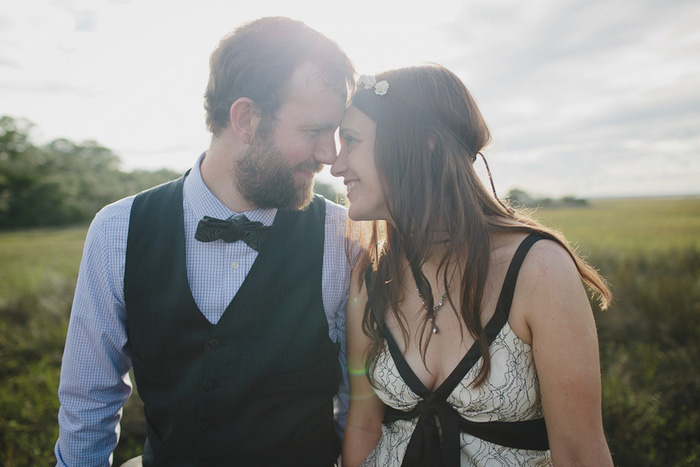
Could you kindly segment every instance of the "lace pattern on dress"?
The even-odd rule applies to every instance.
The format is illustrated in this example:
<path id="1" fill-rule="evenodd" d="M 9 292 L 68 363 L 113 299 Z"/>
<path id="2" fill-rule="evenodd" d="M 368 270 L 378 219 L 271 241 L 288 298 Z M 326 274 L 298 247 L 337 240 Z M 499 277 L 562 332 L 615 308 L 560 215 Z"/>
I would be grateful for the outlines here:
<path id="1" fill-rule="evenodd" d="M 447 400 L 464 418 L 476 422 L 499 421 L 522 421 L 542 417 L 542 411 L 538 380 L 531 346 L 519 339 L 506 322 L 489 349 L 491 356 L 491 371 L 488 380 L 477 389 L 470 386 L 482 363 L 482 358 L 477 362 L 455 388 Z M 538 451 L 510 448 L 487 442 L 465 433 L 460 433 L 461 465 L 546 466 L 551 465 L 550 451 Z M 394 408 L 406 411 L 415 407 L 420 398 L 402 379 L 385 342 L 385 348 L 373 368 L 373 378 L 377 385 L 375 392 L 384 403 Z M 393 423 L 382 425 L 382 434 L 378 444 L 362 465 L 367 466 L 400 466 L 416 424 L 415 420 L 400 420 Z"/>

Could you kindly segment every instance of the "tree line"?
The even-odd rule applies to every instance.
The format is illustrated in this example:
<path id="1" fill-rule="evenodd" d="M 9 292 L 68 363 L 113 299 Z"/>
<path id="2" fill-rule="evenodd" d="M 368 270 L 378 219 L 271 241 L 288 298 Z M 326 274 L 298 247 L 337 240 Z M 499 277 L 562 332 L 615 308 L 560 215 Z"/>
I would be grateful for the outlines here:
<path id="1" fill-rule="evenodd" d="M 55 139 L 46 144 L 38 145 L 31 139 L 32 122 L 3 115 L 0 119 L 0 229 L 56 226 L 89 222 L 100 208 L 116 200 L 178 177 L 180 173 L 165 169 L 153 171 L 137 170 L 127 172 L 120 170 L 121 159 L 109 149 L 91 140 L 77 143 L 64 138 Z M 330 185 L 316 182 L 315 191 L 335 201 L 335 192 Z"/>
<path id="2" fill-rule="evenodd" d="M 153 171 L 137 170 L 127 172 L 120 170 L 121 159 L 109 149 L 91 140 L 77 143 L 64 138 L 55 139 L 46 144 L 38 145 L 31 138 L 31 132 L 34 125 L 28 120 L 4 116 L 0 120 L 0 229 L 57 226 L 89 222 L 99 209 L 116 200 L 178 177 L 180 173 L 165 169 Z M 556 200 L 548 198 L 536 198 L 519 189 L 512 189 L 506 198 L 516 207 L 537 208 L 587 206 L 587 200 L 571 197 L 566 197 Z M 339 199 L 333 186 L 316 180 L 314 187 L 315 192 L 333 201 Z"/>
<path id="3" fill-rule="evenodd" d="M 556 199 L 545 197 L 535 197 L 521 189 L 516 188 L 510 190 L 506 198 L 514 207 L 535 208 L 559 208 L 582 207 L 586 207 L 589 205 L 588 200 L 571 196 L 566 196 Z"/>

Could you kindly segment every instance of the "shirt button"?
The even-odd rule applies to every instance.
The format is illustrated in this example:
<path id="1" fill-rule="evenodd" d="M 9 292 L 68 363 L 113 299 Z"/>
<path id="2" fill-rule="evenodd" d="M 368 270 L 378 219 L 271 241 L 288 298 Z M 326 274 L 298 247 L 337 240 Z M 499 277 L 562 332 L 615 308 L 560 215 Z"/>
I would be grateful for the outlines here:
<path id="1" fill-rule="evenodd" d="M 234 262 L 231 262 L 231 268 L 235 270 L 236 269 L 238 269 L 239 265 L 240 264 L 236 261 L 232 261 Z"/>
<path id="2" fill-rule="evenodd" d="M 210 391 L 214 388 L 215 384 L 214 381 L 208 380 L 203 383 L 203 387 L 205 390 L 206 391 Z"/>
<path id="3" fill-rule="evenodd" d="M 212 349 L 216 349 L 220 346 L 220 342 L 215 338 L 211 338 L 208 343 L 209 345 Z"/>
<path id="4" fill-rule="evenodd" d="M 207 421 L 205 421 L 200 423 L 200 429 L 203 431 L 208 431 L 211 427 L 210 423 Z"/>

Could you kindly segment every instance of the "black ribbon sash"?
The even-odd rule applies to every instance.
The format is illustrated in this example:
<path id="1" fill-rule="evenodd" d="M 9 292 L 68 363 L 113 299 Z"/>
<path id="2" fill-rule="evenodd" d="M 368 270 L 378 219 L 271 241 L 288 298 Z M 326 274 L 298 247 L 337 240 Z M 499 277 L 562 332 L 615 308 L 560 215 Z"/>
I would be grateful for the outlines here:
<path id="1" fill-rule="evenodd" d="M 418 418 L 416 427 L 409 442 L 401 467 L 418 467 L 431 466 L 454 467 L 460 465 L 460 432 L 466 433 L 488 442 L 517 449 L 540 450 L 549 450 L 549 445 L 544 418 L 513 422 L 475 422 L 464 419 L 446 400 L 439 399 L 434 393 L 430 393 L 415 406 L 411 411 L 405 412 L 386 406 L 383 424 L 392 423 L 399 420 L 410 420 Z M 439 421 L 442 434 L 442 440 L 436 422 Z"/>

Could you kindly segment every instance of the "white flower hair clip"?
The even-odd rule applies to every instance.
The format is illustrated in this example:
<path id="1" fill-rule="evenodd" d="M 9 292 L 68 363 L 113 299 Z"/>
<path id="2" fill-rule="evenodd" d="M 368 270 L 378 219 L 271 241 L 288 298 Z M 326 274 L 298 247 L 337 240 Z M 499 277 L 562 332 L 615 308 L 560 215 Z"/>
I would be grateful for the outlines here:
<path id="1" fill-rule="evenodd" d="M 386 94 L 389 87 L 389 83 L 385 80 L 383 80 L 375 84 L 375 94 L 380 95 L 384 95 Z"/>
<path id="2" fill-rule="evenodd" d="M 359 84 L 363 85 L 364 89 L 367 90 L 373 87 L 376 83 L 376 79 L 374 76 L 368 75 L 361 75 L 359 78 Z"/>
<path id="3" fill-rule="evenodd" d="M 359 79 L 359 83 L 363 86 L 366 91 L 374 87 L 375 94 L 382 96 L 386 94 L 389 87 L 389 83 L 385 80 L 377 82 L 375 77 L 370 75 L 361 75 Z"/>

